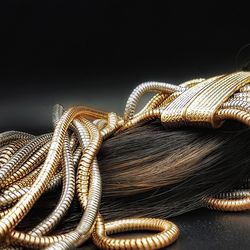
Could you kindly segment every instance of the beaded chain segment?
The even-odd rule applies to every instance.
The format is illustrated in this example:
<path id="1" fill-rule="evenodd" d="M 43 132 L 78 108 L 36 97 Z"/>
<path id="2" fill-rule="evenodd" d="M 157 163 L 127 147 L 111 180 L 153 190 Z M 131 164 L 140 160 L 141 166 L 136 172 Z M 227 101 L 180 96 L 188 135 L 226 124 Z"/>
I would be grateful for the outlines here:
<path id="1" fill-rule="evenodd" d="M 196 79 L 183 83 L 178 86 L 159 82 L 150 82 L 144 83 L 135 88 L 127 102 L 123 118 L 114 113 L 101 112 L 84 106 L 73 107 L 67 110 L 59 105 L 54 106 L 53 115 L 54 132 L 38 136 L 34 136 L 23 132 L 12 131 L 0 133 L 0 244 L 3 249 L 13 250 L 24 247 L 28 248 L 57 250 L 74 249 L 90 238 L 99 249 L 158 249 L 168 246 L 177 240 L 179 233 L 178 227 L 170 221 L 153 218 L 128 218 L 115 221 L 105 222 L 99 211 L 102 189 L 100 173 L 96 156 L 104 140 L 135 125 L 149 120 L 160 119 L 164 127 L 177 127 L 186 125 L 220 127 L 225 119 L 235 119 L 250 127 L 250 72 L 236 72 L 205 79 Z M 60 199 L 52 212 L 41 222 L 28 232 L 22 232 L 15 229 L 43 193 L 48 192 L 60 184 L 62 179 L 63 184 Z M 204 199 L 204 206 L 213 209 L 225 211 L 240 211 L 250 209 L 250 196 L 248 179 L 242 189 L 219 194 L 218 196 Z M 83 212 L 81 219 L 74 230 L 61 234 L 50 234 L 53 230 L 64 217 L 72 203 L 75 192 Z M 159 232 L 151 235 L 135 238 L 112 238 L 111 234 L 119 232 L 134 230 L 151 230 Z M 141 97 L 148 92 L 157 92 L 139 113 L 135 113 L 137 105 Z"/>

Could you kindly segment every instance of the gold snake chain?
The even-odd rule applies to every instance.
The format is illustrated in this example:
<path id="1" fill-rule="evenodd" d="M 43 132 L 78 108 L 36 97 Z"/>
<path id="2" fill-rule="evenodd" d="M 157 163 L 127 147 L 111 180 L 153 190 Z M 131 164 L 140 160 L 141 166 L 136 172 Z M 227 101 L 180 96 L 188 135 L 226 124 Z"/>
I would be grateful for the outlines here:
<path id="1" fill-rule="evenodd" d="M 149 120 L 160 119 L 164 127 L 176 127 L 189 125 L 208 126 L 215 128 L 220 127 L 225 119 L 234 119 L 250 127 L 250 72 L 236 72 L 205 79 L 196 79 L 177 85 L 158 82 L 147 82 L 139 85 L 130 95 L 127 102 L 123 118 L 114 113 L 103 112 L 82 106 L 73 107 L 65 111 L 61 105 L 56 105 L 53 111 L 54 132 L 38 136 L 16 131 L 4 132 L 0 134 L 0 239 L 1 249 L 10 250 L 19 249 L 23 247 L 29 248 L 57 250 L 74 249 L 83 244 L 87 239 L 91 238 L 97 247 L 103 249 L 159 249 L 167 246 L 175 242 L 179 235 L 179 228 L 170 221 L 156 218 L 127 218 L 119 220 L 106 222 L 99 211 L 102 189 L 100 173 L 96 156 L 104 140 L 135 125 Z M 62 181 L 62 190 L 60 198 L 54 210 L 41 222 L 28 232 L 16 231 L 16 227 L 32 208 L 41 195 L 60 185 Z M 247 179 L 241 189 L 222 193 L 214 197 L 204 198 L 204 206 L 213 209 L 225 211 L 239 211 L 250 209 L 250 201 L 249 180 Z M 57 226 L 67 212 L 71 205 L 76 193 L 82 210 L 82 217 L 75 229 L 63 234 L 51 234 L 52 230 Z M 115 233 L 135 230 L 152 230 L 158 232 L 151 235 L 134 238 L 114 238 L 110 235 Z M 137 106 L 142 96 L 149 91 L 156 93 L 140 112 L 135 113 Z"/>

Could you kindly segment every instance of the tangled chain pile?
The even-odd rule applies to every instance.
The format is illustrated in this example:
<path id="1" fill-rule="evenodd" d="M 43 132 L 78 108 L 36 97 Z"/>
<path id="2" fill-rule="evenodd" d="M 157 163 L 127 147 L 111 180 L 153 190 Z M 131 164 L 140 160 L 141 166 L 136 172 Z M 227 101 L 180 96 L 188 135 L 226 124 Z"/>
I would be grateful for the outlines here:
<path id="1" fill-rule="evenodd" d="M 152 218 L 130 218 L 109 222 L 105 222 L 99 211 L 102 189 L 100 173 L 96 156 L 104 140 L 138 123 L 153 119 L 160 119 L 165 126 L 176 126 L 195 123 L 202 125 L 208 123 L 217 128 L 224 119 L 236 119 L 250 126 L 250 72 L 237 72 L 232 74 L 214 77 L 206 80 L 202 79 L 197 79 L 186 82 L 178 86 L 165 83 L 149 82 L 141 84 L 133 91 L 128 100 L 123 118 L 114 113 L 101 112 L 84 106 L 73 107 L 65 111 L 61 105 L 55 105 L 53 113 L 54 132 L 38 136 L 34 136 L 23 132 L 11 131 L 0 134 L 0 230 L 0 244 L 6 249 L 17 249 L 21 247 L 56 250 L 61 249 L 74 249 L 91 237 L 96 246 L 102 249 L 160 249 L 172 243 L 178 238 L 179 230 L 177 226 L 170 221 Z M 43 193 L 49 191 L 60 184 L 62 179 L 63 184 L 60 199 L 51 214 L 29 232 L 22 232 L 15 229 Z M 244 189 L 226 193 L 204 200 L 204 205 L 214 209 L 230 211 L 250 209 L 250 199 L 249 184 L 247 180 Z M 64 217 L 72 203 L 76 192 L 83 214 L 75 230 L 62 234 L 54 235 L 50 233 Z M 135 238 L 112 238 L 109 234 L 132 230 L 152 230 L 160 232 L 151 235 Z M 158 92 L 141 111 L 135 114 L 136 107 L 141 96 L 147 92 Z"/>

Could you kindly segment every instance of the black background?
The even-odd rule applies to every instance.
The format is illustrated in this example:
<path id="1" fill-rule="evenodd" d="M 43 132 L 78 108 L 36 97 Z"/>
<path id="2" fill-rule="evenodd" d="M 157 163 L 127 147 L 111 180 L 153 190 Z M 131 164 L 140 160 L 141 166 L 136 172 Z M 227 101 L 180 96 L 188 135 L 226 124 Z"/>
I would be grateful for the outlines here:
<path id="1" fill-rule="evenodd" d="M 27 77 L 40 77 L 57 78 L 64 77 L 78 79 L 87 75 L 103 73 L 111 74 L 115 71 L 124 72 L 128 70 L 134 72 L 151 70 L 152 74 L 159 71 L 175 76 L 177 72 L 182 75 L 198 73 L 218 71 L 222 68 L 231 69 L 238 66 L 235 59 L 240 49 L 249 43 L 249 14 L 247 5 L 228 3 L 220 6 L 216 3 L 208 2 L 192 3 L 185 1 L 97 1 L 93 0 L 77 1 L 61 1 L 2 1 L 1 5 L 2 29 L 1 33 L 2 43 L 1 68 L 7 76 L 20 75 Z"/>
<path id="2" fill-rule="evenodd" d="M 238 70 L 250 58 L 249 37 L 249 10 L 247 4 L 235 3 L 227 3 L 220 6 L 218 2 L 162 1 L 97 1 L 93 0 L 75 1 L 15 1 L 11 0 L 0 2 L 0 23 L 1 31 L 0 64 L 1 101 L 0 114 L 1 118 L 0 129 L 21 129 L 36 132 L 50 128 L 50 116 L 52 104 L 61 103 L 67 106 L 75 104 L 83 104 L 121 113 L 124 107 L 127 96 L 136 85 L 144 81 L 153 80 L 169 82 L 178 84 L 193 77 L 204 77 L 223 72 Z"/>
<path id="3" fill-rule="evenodd" d="M 185 1 L 98 1 L 91 0 L 77 1 L 17 1 L 9 0 L 0 2 L 0 28 L 1 33 L 0 62 L 0 72 L 1 94 L 0 103 L 1 131 L 14 129 L 40 133 L 51 129 L 50 115 L 52 105 L 59 102 L 67 106 L 75 104 L 83 104 L 106 110 L 122 113 L 127 97 L 133 88 L 143 81 L 154 80 L 175 83 L 197 77 L 205 77 L 229 71 L 239 70 L 250 58 L 250 40 L 249 9 L 246 0 L 242 3 L 226 1 L 221 7 L 218 2 L 206 1 L 193 2 Z M 245 249 L 249 249 L 248 236 L 245 222 L 249 220 L 247 214 L 240 215 L 239 220 L 235 219 L 237 215 L 225 215 L 214 217 L 210 213 L 193 214 L 180 219 L 185 236 L 170 249 L 202 249 Z M 217 223 L 222 220 L 222 224 Z"/>

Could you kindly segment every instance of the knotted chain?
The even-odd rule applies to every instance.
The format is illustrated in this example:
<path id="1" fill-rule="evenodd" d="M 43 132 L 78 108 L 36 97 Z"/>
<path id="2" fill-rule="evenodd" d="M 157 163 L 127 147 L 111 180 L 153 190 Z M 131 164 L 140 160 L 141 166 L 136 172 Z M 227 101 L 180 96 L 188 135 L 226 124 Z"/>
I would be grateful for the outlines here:
<path id="1" fill-rule="evenodd" d="M 238 72 L 231 74 L 218 76 L 208 79 L 197 79 L 186 82 L 178 86 L 165 83 L 149 82 L 139 85 L 132 93 L 128 99 L 123 118 L 114 113 L 101 112 L 84 106 L 73 107 L 65 111 L 62 106 L 56 105 L 53 112 L 54 133 L 35 136 L 23 132 L 11 131 L 0 134 L 0 243 L 3 249 L 18 249 L 23 247 L 54 250 L 65 249 L 74 249 L 84 243 L 87 239 L 91 238 L 97 247 L 103 249 L 159 249 L 170 245 L 178 238 L 179 230 L 177 226 L 171 222 L 166 220 L 153 218 L 128 218 L 115 221 L 105 222 L 99 211 L 102 189 L 100 173 L 96 156 L 104 140 L 137 124 L 154 119 L 160 119 L 163 125 L 167 127 L 176 127 L 186 125 L 211 126 L 216 129 L 227 119 L 235 119 L 250 127 L 250 72 Z M 63 181 L 61 196 L 54 210 L 40 223 L 28 232 L 22 232 L 15 229 L 43 193 L 48 192 Z M 204 199 L 204 206 L 214 209 L 226 211 L 237 211 L 250 209 L 250 199 L 249 182 L 247 179 L 243 189 L 221 194 L 217 196 Z M 83 213 L 81 219 L 75 229 L 67 233 L 54 235 L 49 233 L 59 224 L 71 205 L 76 192 Z M 151 235 L 135 238 L 112 238 L 110 234 L 133 230 L 151 230 L 159 232 Z M 141 111 L 135 114 L 136 108 L 140 98 L 147 92 L 156 92 L 155 96 L 149 101 Z"/>

